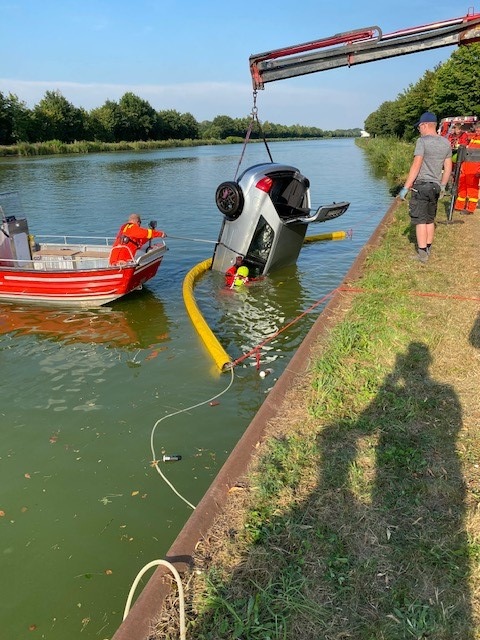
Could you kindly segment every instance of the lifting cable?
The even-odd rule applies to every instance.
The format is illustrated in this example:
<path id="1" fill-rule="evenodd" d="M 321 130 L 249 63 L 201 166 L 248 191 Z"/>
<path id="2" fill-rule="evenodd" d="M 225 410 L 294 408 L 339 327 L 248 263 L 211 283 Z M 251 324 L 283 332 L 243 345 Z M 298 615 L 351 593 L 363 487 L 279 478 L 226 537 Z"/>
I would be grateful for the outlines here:
<path id="1" fill-rule="evenodd" d="M 257 90 L 253 90 L 253 105 L 251 113 L 251 118 L 250 123 L 248 127 L 243 146 L 242 152 L 237 167 L 234 178 L 234 181 L 236 181 L 246 148 L 248 142 L 254 126 L 255 122 L 257 123 L 259 131 L 263 139 L 271 163 L 273 163 L 273 159 L 263 130 L 259 119 L 258 118 L 258 109 L 256 105 L 257 94 Z"/>

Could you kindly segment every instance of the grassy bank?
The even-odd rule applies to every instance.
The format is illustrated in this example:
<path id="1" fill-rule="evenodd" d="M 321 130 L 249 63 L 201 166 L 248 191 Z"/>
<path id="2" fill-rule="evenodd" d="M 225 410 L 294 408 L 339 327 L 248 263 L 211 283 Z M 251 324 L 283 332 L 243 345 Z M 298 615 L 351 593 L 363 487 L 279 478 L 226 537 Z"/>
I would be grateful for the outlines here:
<path id="1" fill-rule="evenodd" d="M 414 144 L 400 141 L 395 138 L 356 138 L 355 143 L 365 151 L 372 167 L 379 176 L 386 177 L 394 187 L 398 185 L 403 185 L 406 178 L 413 158 Z"/>
<path id="2" fill-rule="evenodd" d="M 31 156 L 80 154 L 125 151 L 149 150 L 180 147 L 189 147 L 211 145 L 229 144 L 243 142 L 238 138 L 229 138 L 225 140 L 195 140 L 191 139 L 181 140 L 146 141 L 109 143 L 96 141 L 77 141 L 73 143 L 64 143 L 58 140 L 54 140 L 38 143 L 20 143 L 16 145 L 4 146 L 0 145 L 0 156 L 16 156 L 27 157 Z"/>
<path id="3" fill-rule="evenodd" d="M 196 569 L 186 584 L 188 637 L 194 639 L 315 639 L 395 640 L 399 639 L 472 640 L 479 638 L 480 482 L 478 464 L 480 445 L 480 317 L 478 313 L 478 214 L 446 225 L 445 200 L 440 207 L 434 250 L 426 266 L 412 259 L 415 252 L 405 203 L 401 205 L 380 247 L 370 255 L 356 293 L 346 292 L 334 331 L 313 348 L 309 375 L 288 393 L 281 413 L 268 427 L 268 437 L 259 449 L 249 476 L 231 494 L 227 509 L 197 548 Z M 174 595 L 151 637 L 178 638 L 178 610 Z"/>
<path id="4" fill-rule="evenodd" d="M 146 141 L 108 143 L 97 141 L 76 141 L 72 143 L 66 143 L 56 140 L 34 143 L 21 143 L 14 145 L 0 145 L 0 157 L 30 157 L 52 155 L 61 155 L 116 152 L 121 151 L 130 151 L 164 149 L 168 148 L 195 147 L 209 145 L 226 145 L 243 143 L 245 139 L 235 136 L 230 136 L 224 139 L 198 139 Z M 305 140 L 305 138 L 270 138 L 267 142 Z M 248 143 L 264 143 L 263 139 L 250 138 Z"/>

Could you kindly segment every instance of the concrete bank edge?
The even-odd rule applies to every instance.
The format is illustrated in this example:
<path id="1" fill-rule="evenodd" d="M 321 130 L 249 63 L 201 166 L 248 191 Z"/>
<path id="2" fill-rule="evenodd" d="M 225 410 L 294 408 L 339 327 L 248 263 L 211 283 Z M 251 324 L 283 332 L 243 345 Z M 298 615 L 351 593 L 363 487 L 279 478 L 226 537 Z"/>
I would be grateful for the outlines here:
<path id="1" fill-rule="evenodd" d="M 312 346 L 322 334 L 327 334 L 337 319 L 336 313 L 343 301 L 343 294 L 337 290 L 315 322 L 285 370 L 277 381 L 194 511 L 191 515 L 168 551 L 164 559 L 173 564 L 181 574 L 194 563 L 192 558 L 198 541 L 206 534 L 227 501 L 229 489 L 237 483 L 247 471 L 258 442 L 262 440 L 267 423 L 280 412 L 285 392 L 294 385 L 296 378 L 306 373 L 310 364 L 310 354 Z M 146 640 L 151 630 L 152 621 L 160 614 L 164 599 L 170 591 L 172 574 L 165 566 L 159 566 L 154 572 L 125 619 L 111 640 Z M 401 200 L 396 197 L 370 238 L 365 244 L 344 278 L 343 284 L 351 283 L 361 276 L 366 258 L 371 251 L 379 246 Z"/>

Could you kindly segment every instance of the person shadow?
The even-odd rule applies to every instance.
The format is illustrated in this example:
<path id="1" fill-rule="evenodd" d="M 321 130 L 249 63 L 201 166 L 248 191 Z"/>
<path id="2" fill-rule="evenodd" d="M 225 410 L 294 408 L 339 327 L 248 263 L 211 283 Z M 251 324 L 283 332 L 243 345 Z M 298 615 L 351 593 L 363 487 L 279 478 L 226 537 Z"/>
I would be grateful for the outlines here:
<path id="1" fill-rule="evenodd" d="M 208 603 L 194 619 L 198 638 L 286 638 L 335 640 L 475 640 L 470 589 L 478 545 L 469 544 L 466 528 L 466 492 L 456 440 L 462 427 L 462 408 L 453 386 L 434 379 L 430 373 L 432 357 L 426 344 L 412 340 L 404 352 L 397 354 L 392 370 L 375 389 L 375 396 L 362 412 L 348 409 L 348 387 L 342 397 L 343 414 L 312 433 L 311 424 L 297 425 L 294 417 L 291 433 L 275 436 L 267 459 L 258 464 L 269 471 L 254 493 L 254 508 L 245 521 L 231 512 L 221 520 L 221 527 L 196 548 L 195 570 L 209 575 L 211 587 Z M 241 552 L 233 568 L 227 558 L 228 575 L 217 580 L 217 569 L 209 573 L 212 549 L 216 549 L 219 539 L 239 540 Z M 310 406 L 312 413 L 322 415 L 324 402 L 333 402 L 338 389 L 332 389 Z M 248 499 L 239 488 L 238 502 Z"/>
<path id="2" fill-rule="evenodd" d="M 328 426 L 317 438 L 321 458 L 318 494 L 321 508 L 317 515 L 321 528 L 323 576 L 323 599 L 330 602 L 332 628 L 342 637 L 346 630 L 341 620 L 348 620 L 348 631 L 355 629 L 354 638 L 424 638 L 474 640 L 469 587 L 470 566 L 465 521 L 465 489 L 456 444 L 457 435 L 462 425 L 462 410 L 457 395 L 451 386 L 434 380 L 428 372 L 432 359 L 426 344 L 412 341 L 406 352 L 398 355 L 392 372 L 386 377 L 375 398 L 360 416 L 352 420 L 341 420 Z"/>
<path id="3" fill-rule="evenodd" d="M 480 313 L 479 313 L 472 327 L 470 332 L 469 337 L 470 342 L 475 348 L 480 349 Z"/>

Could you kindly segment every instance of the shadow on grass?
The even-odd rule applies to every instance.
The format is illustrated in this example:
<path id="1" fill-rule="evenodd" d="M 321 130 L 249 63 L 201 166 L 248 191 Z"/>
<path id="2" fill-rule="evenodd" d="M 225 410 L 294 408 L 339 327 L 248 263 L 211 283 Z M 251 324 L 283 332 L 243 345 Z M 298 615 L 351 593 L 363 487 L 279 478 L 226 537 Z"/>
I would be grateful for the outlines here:
<path id="1" fill-rule="evenodd" d="M 470 332 L 469 336 L 470 342 L 475 348 L 480 349 L 480 313 L 479 313 Z"/>
<path id="2" fill-rule="evenodd" d="M 210 599 L 195 623 L 194 638 L 307 639 L 403 640 L 407 638 L 445 640 L 474 640 L 469 589 L 470 564 L 469 547 L 464 525 L 465 492 L 460 463 L 456 451 L 456 439 L 462 424 L 462 410 L 454 389 L 429 377 L 431 357 L 426 345 L 413 341 L 406 352 L 398 355 L 392 372 L 386 377 L 370 405 L 360 414 L 328 424 L 308 441 L 308 435 L 276 438 L 257 480 L 268 476 L 268 482 L 254 487 L 255 503 L 243 531 L 227 530 L 226 535 L 244 543 L 246 551 L 231 575 L 210 574 Z M 318 473 L 305 482 L 309 490 L 302 494 L 300 487 L 310 475 L 302 460 L 318 461 Z"/>
<path id="3" fill-rule="evenodd" d="M 420 343 L 411 343 L 406 354 L 399 355 L 393 371 L 385 380 L 374 401 L 361 416 L 350 424 L 332 424 L 320 435 L 319 444 L 322 456 L 320 490 L 328 508 L 321 514 L 326 534 L 340 543 L 349 571 L 341 589 L 339 579 L 330 595 L 339 611 L 337 629 L 341 631 L 340 617 L 349 618 L 348 628 L 358 638 L 407 638 L 464 639 L 473 638 L 468 584 L 469 570 L 468 544 L 464 526 L 464 486 L 455 443 L 461 424 L 461 408 L 454 390 L 448 385 L 438 383 L 430 377 L 428 369 L 431 359 L 427 347 Z M 347 583 L 353 579 L 350 589 L 346 590 Z"/>

